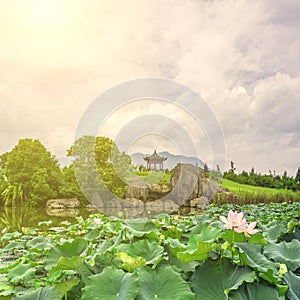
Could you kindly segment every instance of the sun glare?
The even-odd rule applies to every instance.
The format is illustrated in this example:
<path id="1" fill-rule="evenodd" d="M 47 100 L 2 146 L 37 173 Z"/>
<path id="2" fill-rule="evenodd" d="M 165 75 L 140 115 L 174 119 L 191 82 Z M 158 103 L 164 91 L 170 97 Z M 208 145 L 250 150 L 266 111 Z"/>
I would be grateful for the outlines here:
<path id="1" fill-rule="evenodd" d="M 68 12 L 66 7 L 64 1 L 52 0 L 37 0 L 39 1 L 29 2 L 31 5 L 30 9 L 31 13 L 31 20 L 35 26 L 47 27 L 51 28 L 59 26 L 65 23 L 68 15 Z"/>

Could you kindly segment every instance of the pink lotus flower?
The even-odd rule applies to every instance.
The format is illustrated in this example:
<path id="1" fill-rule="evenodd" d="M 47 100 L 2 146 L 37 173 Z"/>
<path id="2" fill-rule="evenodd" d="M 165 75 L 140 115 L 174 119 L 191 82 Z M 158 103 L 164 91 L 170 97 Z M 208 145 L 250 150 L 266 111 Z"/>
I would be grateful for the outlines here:
<path id="1" fill-rule="evenodd" d="M 245 221 L 243 212 L 238 213 L 238 212 L 230 210 L 228 214 L 228 218 L 227 219 L 223 216 L 220 216 L 220 220 L 225 224 L 224 227 L 228 229 L 234 229 L 235 232 L 239 233 L 244 232 L 248 224 L 246 220 Z"/>
<path id="2" fill-rule="evenodd" d="M 250 234 L 254 234 L 260 231 L 258 229 L 254 229 L 257 223 L 256 221 L 254 222 L 249 223 L 251 224 L 247 224 L 247 225 L 244 231 L 243 231 L 245 236 L 248 237 L 250 237 Z"/>
<path id="3" fill-rule="evenodd" d="M 243 232 L 246 237 L 250 237 L 250 234 L 254 234 L 258 232 L 259 231 L 258 229 L 254 229 L 257 223 L 256 221 L 249 224 L 248 223 L 245 219 L 244 216 L 243 212 L 238 213 L 238 212 L 230 210 L 228 214 L 228 218 L 227 219 L 223 216 L 219 217 L 222 222 L 224 223 L 224 227 L 227 229 L 232 229 L 236 232 L 238 233 L 242 233 Z"/>

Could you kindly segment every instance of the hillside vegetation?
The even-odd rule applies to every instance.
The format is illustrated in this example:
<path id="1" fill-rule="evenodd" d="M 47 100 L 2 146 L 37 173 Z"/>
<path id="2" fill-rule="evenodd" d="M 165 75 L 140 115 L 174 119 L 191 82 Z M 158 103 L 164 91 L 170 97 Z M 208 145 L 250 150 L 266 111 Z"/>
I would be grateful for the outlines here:
<path id="1" fill-rule="evenodd" d="M 138 177 L 141 178 L 146 182 L 152 184 L 168 184 L 170 183 L 171 173 L 167 171 L 166 172 L 162 171 L 153 172 L 147 171 L 137 171 L 129 174 L 128 178 Z"/>

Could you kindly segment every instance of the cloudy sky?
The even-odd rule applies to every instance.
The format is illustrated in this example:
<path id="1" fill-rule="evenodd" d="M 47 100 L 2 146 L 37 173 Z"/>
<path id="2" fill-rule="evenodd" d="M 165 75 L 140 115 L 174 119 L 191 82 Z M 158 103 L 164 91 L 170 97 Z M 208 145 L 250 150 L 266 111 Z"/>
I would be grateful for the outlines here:
<path id="1" fill-rule="evenodd" d="M 66 150 L 73 142 L 77 126 L 89 105 L 104 92 L 123 82 L 142 78 L 153 77 L 173 80 L 190 88 L 205 100 L 223 131 L 226 145 L 226 169 L 234 161 L 239 170 L 249 170 L 253 166 L 257 171 L 265 173 L 270 169 L 282 174 L 284 170 L 294 176 L 300 160 L 300 0 L 213 0 L 167 0 L 163 1 L 149 0 L 114 1 L 110 0 L 0 0 L 0 115 L 0 153 L 11 150 L 20 138 L 28 137 L 37 138 L 57 157 L 65 157 Z M 201 148 L 198 154 L 203 161 L 211 161 L 209 150 L 210 140 L 217 138 L 206 134 L 210 129 L 195 123 L 192 114 L 203 107 L 195 100 L 188 110 L 157 99 L 147 99 L 134 103 L 123 102 L 99 127 L 99 132 L 115 138 L 119 136 L 132 136 L 129 152 L 142 151 L 152 152 L 154 146 L 160 151 L 167 150 L 184 154 L 194 154 L 193 147 L 184 147 L 177 141 L 184 141 L 187 134 L 195 143 L 194 148 Z M 130 133 L 139 126 L 136 135 Z M 144 125 L 153 123 L 152 129 Z M 145 94 L 144 98 L 154 96 Z M 150 121 L 148 114 L 154 116 Z"/>

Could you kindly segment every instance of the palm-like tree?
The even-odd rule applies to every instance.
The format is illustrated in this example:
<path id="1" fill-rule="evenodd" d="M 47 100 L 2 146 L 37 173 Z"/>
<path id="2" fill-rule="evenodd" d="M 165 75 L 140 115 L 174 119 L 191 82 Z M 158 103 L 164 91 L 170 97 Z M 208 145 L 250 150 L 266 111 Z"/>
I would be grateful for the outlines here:
<path id="1" fill-rule="evenodd" d="M 6 186 L 2 192 L 1 195 L 3 197 L 5 206 L 15 206 L 17 200 L 20 200 L 20 204 L 22 205 L 23 199 L 23 188 L 22 183 L 18 184 L 11 184 L 7 183 Z"/>

